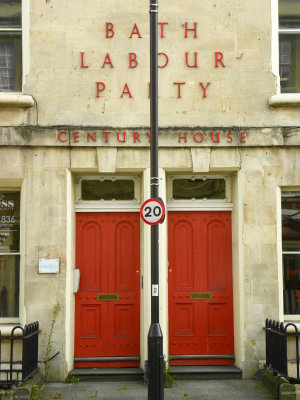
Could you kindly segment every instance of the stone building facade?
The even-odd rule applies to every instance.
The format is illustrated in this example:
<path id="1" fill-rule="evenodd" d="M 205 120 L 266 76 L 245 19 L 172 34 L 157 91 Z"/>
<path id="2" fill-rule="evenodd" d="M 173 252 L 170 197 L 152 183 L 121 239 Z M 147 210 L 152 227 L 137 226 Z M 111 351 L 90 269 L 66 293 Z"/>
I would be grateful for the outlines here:
<path id="1" fill-rule="evenodd" d="M 139 211 L 142 203 L 150 197 L 149 106 L 149 6 L 145 0 L 131 3 L 57 0 L 6 0 L 0 7 L 0 78 L 0 210 L 0 281 L 1 301 L 0 330 L 8 333 L 13 325 L 40 321 L 40 360 L 44 357 L 54 306 L 60 306 L 53 337 L 53 348 L 61 353 L 51 363 L 51 377 L 62 379 L 75 367 L 144 366 L 147 359 L 147 337 L 150 321 L 150 227 L 140 220 Z M 164 340 L 164 354 L 178 365 L 235 365 L 242 369 L 244 377 L 252 376 L 265 356 L 264 321 L 268 318 L 284 321 L 299 321 L 298 302 L 300 265 L 299 213 L 300 209 L 300 94 L 298 89 L 300 9 L 294 0 L 187 1 L 178 3 L 166 0 L 159 7 L 159 141 L 160 195 L 166 206 L 166 219 L 160 226 L 160 317 Z M 113 295 L 109 302 L 100 295 Z M 22 48 L 21 58 L 17 54 L 18 45 Z M 125 362 L 114 357 L 128 357 Z"/>

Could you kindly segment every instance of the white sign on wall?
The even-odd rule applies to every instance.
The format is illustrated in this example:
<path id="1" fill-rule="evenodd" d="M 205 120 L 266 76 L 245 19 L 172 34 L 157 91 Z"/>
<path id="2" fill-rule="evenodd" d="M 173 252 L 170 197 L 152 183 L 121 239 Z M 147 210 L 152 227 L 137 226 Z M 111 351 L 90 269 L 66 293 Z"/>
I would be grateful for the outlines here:
<path id="1" fill-rule="evenodd" d="M 39 259 L 39 273 L 59 273 L 59 259 Z"/>

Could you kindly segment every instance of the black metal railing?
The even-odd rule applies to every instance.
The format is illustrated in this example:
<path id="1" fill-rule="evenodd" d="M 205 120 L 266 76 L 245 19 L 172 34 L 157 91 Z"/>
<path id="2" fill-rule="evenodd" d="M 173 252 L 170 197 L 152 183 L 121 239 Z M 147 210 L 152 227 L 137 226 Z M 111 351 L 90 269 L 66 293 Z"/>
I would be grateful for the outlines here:
<path id="1" fill-rule="evenodd" d="M 295 324 L 291 323 L 284 324 L 274 320 L 268 320 L 267 318 L 265 327 L 266 335 L 266 367 L 272 369 L 275 373 L 288 379 L 294 383 L 300 383 L 299 372 L 299 334 L 297 326 Z M 296 374 L 289 374 L 289 366 L 293 363 L 296 367 Z M 294 349 L 292 353 L 293 357 L 287 355 L 292 351 L 288 351 L 288 339 L 289 341 L 289 348 Z M 288 332 L 288 327 L 292 327 L 295 331 Z"/>
<path id="2" fill-rule="evenodd" d="M 19 326 L 12 328 L 10 336 L 3 337 L 0 330 L 0 385 L 3 386 L 14 384 L 18 384 L 29 378 L 38 368 L 38 342 L 39 324 L 38 322 L 34 322 L 23 327 Z M 2 360 L 3 348 L 6 344 L 6 354 Z M 21 334 L 19 334 L 19 330 L 21 330 Z"/>

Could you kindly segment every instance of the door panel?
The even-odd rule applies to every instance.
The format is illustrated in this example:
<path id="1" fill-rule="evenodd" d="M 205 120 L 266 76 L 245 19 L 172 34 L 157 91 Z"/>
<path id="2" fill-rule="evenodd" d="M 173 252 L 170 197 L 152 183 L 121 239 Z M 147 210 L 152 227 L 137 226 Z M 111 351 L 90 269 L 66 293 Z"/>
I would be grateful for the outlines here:
<path id="1" fill-rule="evenodd" d="M 126 356 L 138 356 L 140 347 L 139 340 L 140 333 L 139 316 L 140 299 L 139 294 L 139 273 L 140 265 L 139 254 L 140 250 L 139 239 L 140 234 L 138 213 L 78 213 L 76 217 L 76 266 L 81 272 L 79 291 L 76 295 L 75 336 L 75 357 L 103 357 Z M 118 366 L 118 364 L 76 362 L 75 367 Z M 99 298 L 99 294 L 108 294 L 114 298 L 107 301 Z M 121 366 L 136 365 L 136 363 L 123 363 Z"/>
<path id="2" fill-rule="evenodd" d="M 234 351 L 233 334 L 232 274 L 231 237 L 231 212 L 179 212 L 169 212 L 168 220 L 169 224 L 169 330 L 170 355 L 200 355 L 204 356 L 215 355 L 232 355 Z M 203 360 L 174 360 L 170 363 L 176 365 L 210 365 L 233 364 L 231 359 L 209 359 Z"/>

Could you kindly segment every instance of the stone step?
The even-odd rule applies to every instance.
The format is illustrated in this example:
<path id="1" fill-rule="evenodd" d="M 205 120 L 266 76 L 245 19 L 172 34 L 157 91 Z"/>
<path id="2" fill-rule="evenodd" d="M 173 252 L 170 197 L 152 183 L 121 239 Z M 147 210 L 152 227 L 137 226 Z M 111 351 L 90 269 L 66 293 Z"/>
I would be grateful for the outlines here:
<path id="1" fill-rule="evenodd" d="M 242 379 L 242 371 L 238 367 L 232 366 L 170 366 L 170 371 L 171 375 L 174 375 L 176 380 L 198 380 L 231 379 Z"/>
<path id="2" fill-rule="evenodd" d="M 242 379 L 242 371 L 238 368 L 234 366 L 170 366 L 170 374 L 173 375 L 176 380 L 202 380 L 225 379 Z M 140 381 L 144 380 L 144 371 L 139 368 L 77 368 L 72 370 L 69 374 L 79 379 L 79 381 L 96 381 L 100 380 L 109 382 L 112 381 Z"/>
<path id="3" fill-rule="evenodd" d="M 79 379 L 79 381 L 95 381 L 100 380 L 109 382 L 112 381 L 142 381 L 144 378 L 144 371 L 139 368 L 76 368 L 69 372 L 69 375 L 73 376 Z"/>

